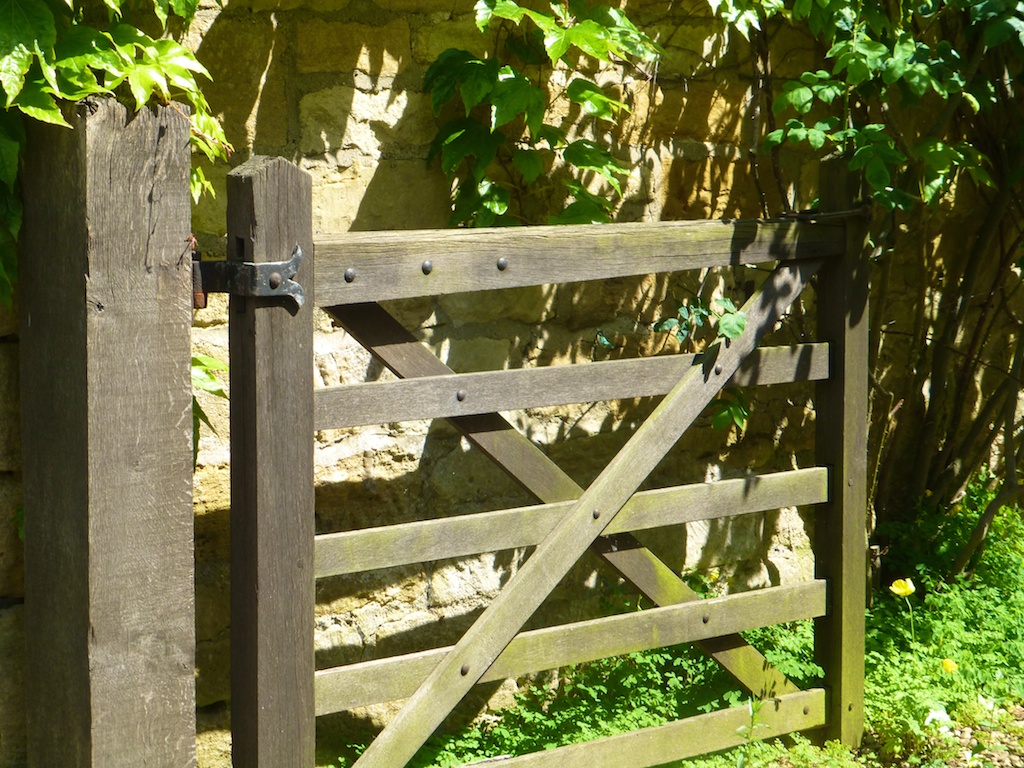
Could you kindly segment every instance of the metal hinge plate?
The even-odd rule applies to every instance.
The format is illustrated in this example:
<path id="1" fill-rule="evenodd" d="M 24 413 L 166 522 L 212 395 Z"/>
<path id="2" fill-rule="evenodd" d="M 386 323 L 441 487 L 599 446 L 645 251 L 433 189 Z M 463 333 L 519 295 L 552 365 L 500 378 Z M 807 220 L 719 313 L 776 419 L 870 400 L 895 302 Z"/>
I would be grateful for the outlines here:
<path id="1" fill-rule="evenodd" d="M 205 307 L 205 294 L 212 292 L 248 297 L 281 298 L 294 302 L 296 310 L 304 304 L 304 293 L 301 285 L 293 279 L 301 264 L 303 253 L 301 247 L 296 243 L 289 261 L 260 263 L 231 261 L 203 261 L 193 256 L 193 283 L 194 305 L 198 308 Z"/>

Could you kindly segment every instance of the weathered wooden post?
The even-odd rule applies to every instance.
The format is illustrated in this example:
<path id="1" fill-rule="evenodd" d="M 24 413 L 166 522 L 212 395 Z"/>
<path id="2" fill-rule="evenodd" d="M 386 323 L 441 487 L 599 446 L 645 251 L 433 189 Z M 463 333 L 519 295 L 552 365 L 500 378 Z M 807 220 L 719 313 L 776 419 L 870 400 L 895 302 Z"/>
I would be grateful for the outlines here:
<path id="1" fill-rule="evenodd" d="M 843 220 L 846 230 L 846 251 L 843 258 L 827 260 L 818 275 L 816 300 L 819 337 L 830 344 L 830 377 L 816 385 L 815 398 L 817 462 L 830 469 L 830 500 L 815 518 L 816 577 L 829 580 L 829 614 L 815 621 L 815 649 L 818 663 L 822 666 L 828 691 L 826 737 L 854 746 L 860 743 L 864 726 L 864 631 L 867 563 L 866 498 L 868 363 L 868 297 L 870 264 L 867 254 L 868 219 L 851 211 L 858 199 L 860 177 L 847 172 L 847 158 L 834 156 L 822 164 L 820 191 L 821 209 L 826 212 L 851 212 Z"/>
<path id="2" fill-rule="evenodd" d="M 187 766 L 195 764 L 193 513 L 191 484 L 190 277 L 189 120 L 174 106 L 134 114 L 114 100 L 88 100 L 67 113 L 74 130 L 37 124 L 30 127 L 23 179 L 25 206 L 19 283 L 26 551 L 27 719 L 30 766 Z"/>
<path id="3" fill-rule="evenodd" d="M 304 255 L 296 280 L 302 287 L 305 301 L 298 307 L 288 299 L 230 296 L 231 412 L 231 551 L 232 757 L 235 768 L 311 768 L 314 764 L 314 623 L 315 583 L 313 567 L 314 527 L 313 454 L 313 252 L 311 210 L 312 183 L 309 175 L 281 158 L 254 157 L 228 175 L 228 262 L 287 262 L 298 244 Z M 273 271 L 265 283 L 274 287 Z"/>

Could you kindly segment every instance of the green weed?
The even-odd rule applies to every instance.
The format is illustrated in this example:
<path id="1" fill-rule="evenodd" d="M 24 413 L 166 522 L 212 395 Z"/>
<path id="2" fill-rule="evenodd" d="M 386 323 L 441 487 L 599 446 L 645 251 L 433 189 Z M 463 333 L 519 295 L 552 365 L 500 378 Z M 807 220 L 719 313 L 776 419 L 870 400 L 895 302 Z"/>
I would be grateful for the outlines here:
<path id="1" fill-rule="evenodd" d="M 1024 701 L 1024 558 L 1024 520 L 1019 510 L 1007 510 L 996 520 L 973 576 L 946 583 L 941 577 L 987 503 L 985 491 L 976 487 L 928 534 L 912 570 L 903 575 L 915 588 L 881 589 L 867 614 L 865 687 L 867 732 L 864 747 L 856 753 L 835 742 L 818 747 L 798 734 L 764 743 L 757 741 L 757 704 L 751 701 L 751 721 L 742 734 L 746 742 L 732 751 L 677 763 L 676 768 L 725 768 L 767 766 L 782 768 L 836 768 L 946 765 L 960 747 L 948 734 L 955 723 L 991 728 L 1007 718 L 1000 708 Z M 500 755 L 518 755 L 647 727 L 749 701 L 717 665 L 689 646 L 676 646 L 578 665 L 561 671 L 557 685 L 532 685 L 518 696 L 516 706 L 470 728 L 432 738 L 411 763 L 417 768 L 445 768 Z M 744 632 L 744 637 L 801 688 L 820 684 L 822 671 L 813 658 L 813 624 L 807 621 Z M 699 583 L 705 593 L 713 587 Z"/>

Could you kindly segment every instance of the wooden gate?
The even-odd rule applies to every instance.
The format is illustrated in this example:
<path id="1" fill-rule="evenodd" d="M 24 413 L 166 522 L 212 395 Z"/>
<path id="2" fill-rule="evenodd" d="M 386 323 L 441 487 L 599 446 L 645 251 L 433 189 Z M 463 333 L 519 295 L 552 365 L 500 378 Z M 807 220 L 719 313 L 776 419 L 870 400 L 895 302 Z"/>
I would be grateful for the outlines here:
<path id="1" fill-rule="evenodd" d="M 310 179 L 281 159 L 255 158 L 228 176 L 228 261 L 283 261 L 299 246 L 305 256 L 297 276 L 306 302 L 232 296 L 230 309 L 232 496 L 232 722 L 234 766 L 313 766 L 315 716 L 408 697 L 405 705 L 358 760 L 359 768 L 403 767 L 473 685 L 483 682 L 679 642 L 694 641 L 764 704 L 757 738 L 815 729 L 852 745 L 863 727 L 863 620 L 866 558 L 865 493 L 867 282 L 863 220 L 848 213 L 811 220 L 686 222 L 427 232 L 348 233 L 312 238 Z M 466 374 L 455 374 L 380 306 L 384 300 L 756 263 L 775 263 L 771 276 L 745 305 L 746 331 L 711 359 L 687 355 Z M 314 536 L 313 452 L 314 430 L 443 417 L 539 501 L 536 506 Z M 532 545 L 537 549 L 455 646 L 314 672 L 314 586 L 317 578 Z M 725 384 L 756 385 L 815 380 L 817 467 L 726 481 L 638 492 L 641 483 Z M 635 531 L 792 505 L 815 505 L 815 580 L 704 601 L 631 533 Z M 579 486 L 498 412 L 537 406 L 657 395 L 664 399 L 587 489 Z M 651 766 L 741 743 L 748 710 L 742 706 L 639 731 L 502 761 L 509 766 Z M 591 549 L 657 606 L 650 610 L 535 631 L 519 631 L 535 610 L 587 549 Z M 326 311 L 401 381 L 313 389 L 313 306 Z M 749 628 L 814 617 L 817 660 L 824 669 L 824 687 L 800 691 L 737 634 Z M 760 349 L 756 348 L 815 274 L 818 343 Z M 835 165 L 835 181 L 822 180 L 825 211 L 849 208 L 845 178 Z"/>

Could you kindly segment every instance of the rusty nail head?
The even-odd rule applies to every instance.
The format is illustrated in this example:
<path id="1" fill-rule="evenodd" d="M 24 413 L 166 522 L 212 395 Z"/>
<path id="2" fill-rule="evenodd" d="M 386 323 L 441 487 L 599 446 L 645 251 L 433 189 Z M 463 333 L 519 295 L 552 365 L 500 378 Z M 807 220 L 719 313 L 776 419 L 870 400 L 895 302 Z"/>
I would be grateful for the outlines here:
<path id="1" fill-rule="evenodd" d="M 594 509 L 592 513 L 593 519 L 596 519 L 595 520 L 600 518 L 600 510 L 596 509 Z"/>
<path id="2" fill-rule="evenodd" d="M 507 269 L 508 264 L 508 260 L 504 257 L 500 257 L 497 261 L 496 266 L 499 271 L 503 271 Z"/>
<path id="3" fill-rule="evenodd" d="M 459 389 L 456 394 L 456 399 L 460 402 L 465 401 L 467 394 L 466 390 Z"/>
<path id="4" fill-rule="evenodd" d="M 344 278 L 346 282 L 351 283 L 356 279 L 356 273 L 355 269 L 350 267 L 345 270 L 344 274 Z"/>
<path id="5" fill-rule="evenodd" d="M 708 614 L 704 614 L 702 618 L 702 622 L 705 624 L 709 623 L 710 619 L 710 615 Z"/>
<path id="6" fill-rule="evenodd" d="M 468 674 L 470 670 L 470 666 L 467 664 L 463 664 L 460 670 L 461 675 L 464 676 L 468 675 Z"/>
<path id="7" fill-rule="evenodd" d="M 278 289 L 283 282 L 283 278 L 280 272 L 274 272 L 269 275 L 268 279 L 268 283 L 271 289 Z"/>
<path id="8" fill-rule="evenodd" d="M 421 269 L 424 275 L 428 275 L 432 272 L 433 266 L 432 262 L 430 260 L 426 260 L 421 264 Z"/>

